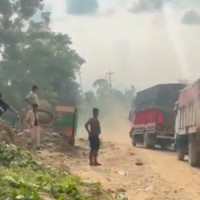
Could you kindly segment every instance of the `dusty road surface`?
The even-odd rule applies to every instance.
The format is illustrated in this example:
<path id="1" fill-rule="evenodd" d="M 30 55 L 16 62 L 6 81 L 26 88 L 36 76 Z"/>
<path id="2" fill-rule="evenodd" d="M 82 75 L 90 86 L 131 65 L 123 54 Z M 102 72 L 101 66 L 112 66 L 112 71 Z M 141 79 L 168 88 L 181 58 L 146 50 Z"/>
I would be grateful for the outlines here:
<path id="1" fill-rule="evenodd" d="M 89 182 L 99 182 L 113 194 L 119 193 L 123 193 L 127 196 L 129 200 L 200 200 L 200 170 L 192 168 L 186 163 L 177 161 L 174 153 L 161 152 L 161 151 L 146 150 L 141 148 L 133 148 L 129 143 L 105 142 L 104 140 L 100 154 L 100 160 L 104 166 L 98 167 L 90 167 L 88 164 L 88 141 L 84 139 L 79 139 L 76 148 L 63 150 L 65 148 L 60 149 L 59 137 L 54 136 L 55 139 L 51 140 L 48 137 L 48 144 L 43 151 L 38 152 L 38 155 L 44 163 L 51 166 L 65 171 L 69 171 L 80 176 Z M 55 140 L 57 145 L 53 144 Z M 136 165 L 137 162 L 141 165 Z"/>

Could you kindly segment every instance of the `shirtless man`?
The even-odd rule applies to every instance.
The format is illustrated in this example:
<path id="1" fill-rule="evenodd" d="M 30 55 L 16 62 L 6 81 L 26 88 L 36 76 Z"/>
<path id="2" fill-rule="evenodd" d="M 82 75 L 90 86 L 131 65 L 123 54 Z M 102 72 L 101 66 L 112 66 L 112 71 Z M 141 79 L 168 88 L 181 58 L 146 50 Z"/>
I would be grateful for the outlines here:
<path id="1" fill-rule="evenodd" d="M 97 108 L 94 108 L 93 111 L 93 117 L 90 119 L 88 121 L 85 125 L 85 127 L 89 135 L 90 147 L 91 148 L 89 156 L 89 162 L 90 166 L 100 166 L 101 164 L 97 162 L 98 152 L 100 147 L 100 143 L 99 136 L 101 132 L 100 123 L 98 119 L 99 111 Z"/>

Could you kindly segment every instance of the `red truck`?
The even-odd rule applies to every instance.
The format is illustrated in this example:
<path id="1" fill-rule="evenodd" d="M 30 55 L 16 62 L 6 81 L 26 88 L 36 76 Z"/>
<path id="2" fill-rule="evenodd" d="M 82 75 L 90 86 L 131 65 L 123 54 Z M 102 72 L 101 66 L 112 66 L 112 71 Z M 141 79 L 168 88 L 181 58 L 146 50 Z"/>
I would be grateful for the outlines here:
<path id="1" fill-rule="evenodd" d="M 200 166 L 200 79 L 193 84 L 183 89 L 180 94 L 177 104 L 177 108 L 176 129 L 176 140 L 177 152 L 177 156 L 179 160 L 184 160 L 185 155 L 188 155 L 188 159 L 191 166 Z"/>
<path id="2" fill-rule="evenodd" d="M 144 90 L 137 93 L 135 101 L 135 110 L 132 116 L 132 129 L 130 132 L 130 136 L 132 140 L 132 144 L 135 146 L 138 144 L 143 144 L 145 148 L 154 148 L 155 145 L 159 145 L 163 148 L 166 148 L 170 146 L 174 143 L 174 138 L 175 130 L 174 132 L 176 113 L 174 107 L 175 103 L 178 99 L 180 90 L 181 90 L 186 86 L 183 84 L 175 84 L 160 84 Z"/>

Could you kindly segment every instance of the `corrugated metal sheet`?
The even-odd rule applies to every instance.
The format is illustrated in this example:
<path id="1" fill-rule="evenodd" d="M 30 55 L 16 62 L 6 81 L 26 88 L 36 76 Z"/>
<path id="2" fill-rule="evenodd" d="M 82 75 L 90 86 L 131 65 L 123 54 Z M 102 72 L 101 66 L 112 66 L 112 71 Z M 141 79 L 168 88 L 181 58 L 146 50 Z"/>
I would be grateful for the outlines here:
<path id="1" fill-rule="evenodd" d="M 163 110 L 173 110 L 175 103 L 178 99 L 180 92 L 185 86 L 184 84 L 175 84 L 171 83 L 173 84 L 163 84 L 157 85 L 139 92 L 137 94 L 135 104 L 136 110 L 144 110 L 152 108 L 155 108 Z"/>

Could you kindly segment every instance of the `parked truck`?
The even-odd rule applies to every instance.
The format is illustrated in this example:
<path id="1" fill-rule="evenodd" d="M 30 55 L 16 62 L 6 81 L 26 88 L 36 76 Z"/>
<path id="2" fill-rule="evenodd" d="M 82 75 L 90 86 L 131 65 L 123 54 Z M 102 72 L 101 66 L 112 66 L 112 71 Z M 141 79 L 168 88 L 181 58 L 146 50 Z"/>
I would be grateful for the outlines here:
<path id="1" fill-rule="evenodd" d="M 138 144 L 143 144 L 145 148 L 154 148 L 155 145 L 158 145 L 165 149 L 170 146 L 174 143 L 174 136 L 175 132 L 174 130 L 176 114 L 174 107 L 175 103 L 178 99 L 180 90 L 181 90 L 186 86 L 183 84 L 175 84 L 160 84 L 144 90 L 137 93 L 135 104 L 134 114 L 132 116 L 132 129 L 130 133 L 130 136 L 132 140 L 132 144 L 135 146 Z"/>
<path id="2" fill-rule="evenodd" d="M 177 104 L 176 130 L 176 136 L 177 156 L 178 160 L 184 160 L 185 155 L 188 155 L 188 159 L 191 166 L 200 166 L 200 79 L 193 84 L 183 89 L 180 94 Z"/>

